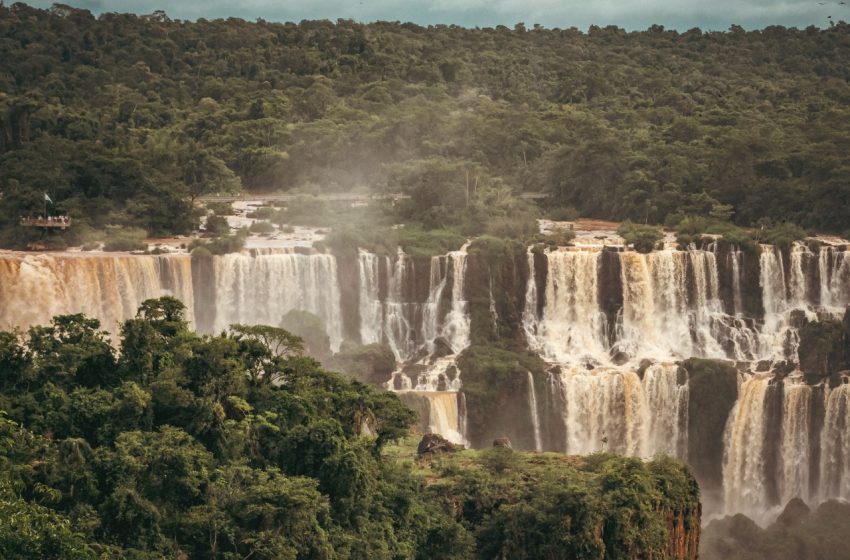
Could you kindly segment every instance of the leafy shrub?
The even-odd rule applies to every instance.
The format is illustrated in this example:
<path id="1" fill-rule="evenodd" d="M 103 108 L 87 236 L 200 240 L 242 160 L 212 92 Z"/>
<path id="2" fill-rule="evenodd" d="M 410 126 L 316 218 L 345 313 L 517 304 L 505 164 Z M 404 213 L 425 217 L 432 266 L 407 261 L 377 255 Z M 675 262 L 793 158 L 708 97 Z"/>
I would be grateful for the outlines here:
<path id="1" fill-rule="evenodd" d="M 629 221 L 621 223 L 617 230 L 617 234 L 621 236 L 627 245 L 632 245 L 637 252 L 644 253 L 648 253 L 655 249 L 659 241 L 663 239 L 663 232 L 658 228 L 654 226 L 635 224 Z"/>
<path id="2" fill-rule="evenodd" d="M 212 215 L 207 218 L 205 226 L 205 230 L 216 235 L 222 235 L 227 234 L 230 230 L 229 223 L 225 217 L 216 215 Z"/>
<path id="3" fill-rule="evenodd" d="M 197 249 L 203 249 L 208 253 L 214 255 L 220 255 L 237 252 L 241 251 L 244 247 L 247 234 L 247 230 L 243 229 L 233 235 L 228 235 L 216 238 L 209 241 L 205 241 L 201 239 L 194 239 L 189 245 L 189 251 L 194 255 L 202 255 L 205 253 Z"/>
<path id="4" fill-rule="evenodd" d="M 272 207 L 267 207 L 263 206 L 265 207 L 260 207 L 255 210 L 248 213 L 247 216 L 249 218 L 253 218 L 263 220 L 268 220 L 274 217 L 278 212 Z"/>
<path id="5" fill-rule="evenodd" d="M 576 235 L 574 230 L 566 228 L 560 227 L 553 229 L 549 234 L 537 234 L 531 239 L 535 243 L 541 243 L 552 247 L 563 246 L 567 246 L 571 245 Z"/>
<path id="6" fill-rule="evenodd" d="M 232 205 L 233 203 L 220 201 L 221 202 L 208 202 L 206 205 L 207 209 L 216 215 L 221 216 L 230 216 L 234 215 L 234 211 Z"/>
<path id="7" fill-rule="evenodd" d="M 136 251 L 146 250 L 147 246 L 144 241 L 147 235 L 144 230 L 137 228 L 132 228 L 116 227 L 110 226 L 107 229 L 103 250 L 111 252 Z"/>
<path id="8" fill-rule="evenodd" d="M 267 221 L 259 221 L 253 223 L 249 228 L 250 233 L 263 234 L 267 234 L 275 232 L 275 226 Z"/>
<path id="9" fill-rule="evenodd" d="M 782 223 L 770 226 L 761 230 L 759 237 L 762 242 L 774 245 L 779 248 L 784 250 L 788 250 L 794 242 L 802 240 L 806 237 L 806 232 L 802 228 L 791 222 L 782 222 Z"/>

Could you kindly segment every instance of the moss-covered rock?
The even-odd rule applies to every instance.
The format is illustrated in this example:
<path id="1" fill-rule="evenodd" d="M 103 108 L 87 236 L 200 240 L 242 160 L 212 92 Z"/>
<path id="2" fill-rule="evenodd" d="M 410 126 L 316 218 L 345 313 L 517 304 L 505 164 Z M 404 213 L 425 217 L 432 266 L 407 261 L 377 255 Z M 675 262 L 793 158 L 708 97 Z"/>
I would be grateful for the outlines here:
<path id="1" fill-rule="evenodd" d="M 799 331 L 799 343 L 798 352 L 800 364 L 800 368 L 805 374 L 823 377 L 828 376 L 843 368 L 845 361 L 845 347 L 847 343 L 847 336 L 841 322 L 834 320 L 811 322 L 802 327 Z"/>
<path id="2" fill-rule="evenodd" d="M 463 352 L 458 361 L 467 405 L 467 437 L 474 448 L 488 447 L 495 438 L 508 437 L 518 449 L 534 450 L 535 442 L 532 415 L 529 404 L 529 371 L 537 394 L 542 394 L 545 386 L 544 362 L 531 352 L 517 352 L 492 346 L 474 345 Z"/>
<path id="3" fill-rule="evenodd" d="M 333 357 L 333 365 L 335 369 L 350 375 L 365 383 L 380 386 L 391 378 L 392 373 L 396 368 L 395 358 L 391 350 L 387 345 L 381 344 L 358 345 L 349 343 L 344 343 L 339 352 Z"/>
<path id="4" fill-rule="evenodd" d="M 689 376 L 688 431 L 688 461 L 703 489 L 703 493 L 713 498 L 712 494 L 720 491 L 722 482 L 723 435 L 728 416 L 737 398 L 738 387 L 737 380 L 737 372 L 732 362 L 691 358 L 682 363 Z"/>

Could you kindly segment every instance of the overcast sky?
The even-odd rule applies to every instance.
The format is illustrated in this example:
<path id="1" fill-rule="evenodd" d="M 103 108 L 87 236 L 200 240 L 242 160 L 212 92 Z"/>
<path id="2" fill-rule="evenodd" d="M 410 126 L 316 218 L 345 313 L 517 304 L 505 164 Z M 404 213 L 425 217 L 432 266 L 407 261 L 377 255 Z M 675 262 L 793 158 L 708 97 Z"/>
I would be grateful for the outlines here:
<path id="1" fill-rule="evenodd" d="M 828 15 L 835 21 L 850 21 L 850 0 L 512 0 L 69 0 L 62 2 L 96 12 L 130 12 L 146 14 L 162 8 L 173 18 L 186 19 L 229 17 L 240 17 L 247 20 L 261 18 L 271 21 L 299 21 L 303 19 L 326 19 L 349 18 L 364 22 L 379 20 L 410 21 L 423 25 L 441 23 L 486 27 L 501 24 L 511 26 L 517 22 L 564 28 L 574 26 L 584 30 L 591 24 L 604 25 L 614 24 L 627 29 L 645 29 L 655 23 L 681 30 L 699 27 L 705 30 L 724 30 L 734 23 L 749 29 L 775 25 L 802 27 L 813 25 L 824 27 L 829 25 Z M 54 0 L 28 0 L 29 4 L 40 7 L 49 7 Z"/>

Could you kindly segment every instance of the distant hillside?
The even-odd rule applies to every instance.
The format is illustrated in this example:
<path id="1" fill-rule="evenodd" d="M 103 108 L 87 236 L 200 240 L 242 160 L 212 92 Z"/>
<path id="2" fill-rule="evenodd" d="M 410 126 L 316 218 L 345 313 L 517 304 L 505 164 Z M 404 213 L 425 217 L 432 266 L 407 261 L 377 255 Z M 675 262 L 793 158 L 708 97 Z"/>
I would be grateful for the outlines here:
<path id="1" fill-rule="evenodd" d="M 0 9 L 0 229 L 7 240 L 19 216 L 41 211 L 44 191 L 81 226 L 133 225 L 155 233 L 185 232 L 197 223 L 188 202 L 202 193 L 240 189 L 338 191 L 359 187 L 399 189 L 434 181 L 439 189 L 505 185 L 514 190 L 551 192 L 555 204 L 575 207 L 584 216 L 673 224 L 683 215 L 710 213 L 749 226 L 764 218 L 793 221 L 809 229 L 843 231 L 850 223 L 850 27 L 843 22 L 828 29 L 771 27 L 749 33 L 736 26 L 727 32 L 669 31 L 659 26 L 632 34 L 615 27 L 588 29 L 421 27 L 410 23 L 382 22 L 364 25 L 348 20 L 277 24 L 236 20 L 176 22 L 160 12 L 147 16 L 108 13 L 96 18 L 87 11 L 61 6 L 43 11 L 18 3 Z"/>

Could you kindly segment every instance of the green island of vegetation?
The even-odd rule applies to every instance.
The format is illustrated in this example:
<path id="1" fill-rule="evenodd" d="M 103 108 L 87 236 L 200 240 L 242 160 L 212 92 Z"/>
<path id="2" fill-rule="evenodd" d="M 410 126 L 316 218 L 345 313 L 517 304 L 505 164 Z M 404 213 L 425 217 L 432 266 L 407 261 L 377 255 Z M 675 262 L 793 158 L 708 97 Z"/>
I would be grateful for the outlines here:
<path id="1" fill-rule="evenodd" d="M 49 326 L 32 327 L 27 333 L 0 332 L 0 520 L 0 557 L 7 559 L 144 559 L 165 558 L 254 559 L 549 558 L 678 558 L 682 546 L 696 547 L 699 522 L 699 490 L 687 467 L 671 458 L 658 458 L 649 462 L 602 454 L 584 458 L 516 452 L 508 448 L 415 455 L 411 431 L 415 416 L 395 395 L 325 370 L 302 352 L 302 339 L 280 328 L 235 325 L 228 334 L 200 337 L 188 329 L 180 301 L 167 297 L 144 302 L 136 316 L 122 324 L 118 353 L 96 321 L 80 315 L 56 316 Z"/>

